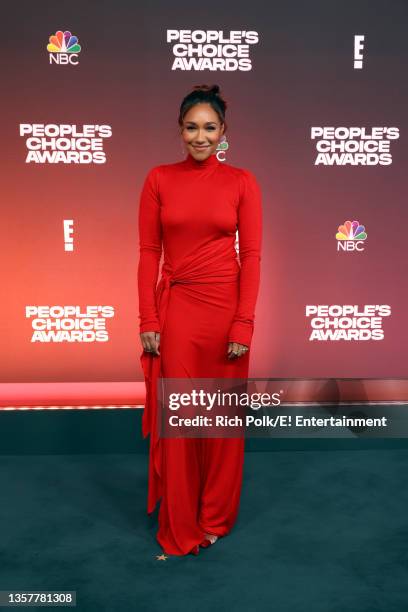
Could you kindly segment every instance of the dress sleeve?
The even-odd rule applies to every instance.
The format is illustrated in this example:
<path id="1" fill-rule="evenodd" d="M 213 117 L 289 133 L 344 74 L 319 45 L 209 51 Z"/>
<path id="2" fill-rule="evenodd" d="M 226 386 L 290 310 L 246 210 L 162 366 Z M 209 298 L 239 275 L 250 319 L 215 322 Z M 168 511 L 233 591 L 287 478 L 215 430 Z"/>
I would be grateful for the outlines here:
<path id="1" fill-rule="evenodd" d="M 157 167 L 151 169 L 147 175 L 141 192 L 139 208 L 139 245 L 140 255 L 138 269 L 138 285 L 139 303 L 140 333 L 148 331 L 160 332 L 160 328 L 156 300 L 156 288 L 162 249 L 162 232 L 160 216 L 160 202 L 158 184 L 158 174 Z"/>
<path id="2" fill-rule="evenodd" d="M 239 300 L 238 305 L 229 334 L 228 342 L 236 342 L 250 347 L 253 332 L 256 302 L 259 288 L 262 232 L 262 198 L 259 186 L 253 174 L 247 170 L 241 168 L 241 178 L 240 199 L 238 209 L 239 258 L 241 266 L 239 285 Z"/>

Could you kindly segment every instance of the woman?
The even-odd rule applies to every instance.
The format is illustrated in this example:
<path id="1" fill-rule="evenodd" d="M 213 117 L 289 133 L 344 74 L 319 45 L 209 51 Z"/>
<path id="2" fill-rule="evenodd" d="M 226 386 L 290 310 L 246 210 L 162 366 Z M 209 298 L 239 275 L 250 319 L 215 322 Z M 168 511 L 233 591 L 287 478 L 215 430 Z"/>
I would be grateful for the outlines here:
<path id="1" fill-rule="evenodd" d="M 146 384 L 146 402 L 143 418 L 143 436 L 150 434 L 149 479 L 147 512 L 151 513 L 161 497 L 157 540 L 166 553 L 175 555 L 198 554 L 200 546 L 204 548 L 229 533 L 237 517 L 241 488 L 245 438 L 159 438 L 156 428 L 156 378 L 247 378 L 255 308 L 259 285 L 262 212 L 260 189 L 252 173 L 219 161 L 215 151 L 226 129 L 225 117 L 226 103 L 221 96 L 217 85 L 211 86 L 195 86 L 182 102 L 179 117 L 180 132 L 186 153 L 184 161 L 154 167 L 148 172 L 141 194 L 139 216 L 140 256 L 138 279 L 141 341 L 144 349 L 141 358 Z M 164 257 L 160 281 L 156 289 L 162 248 Z M 239 235 L 239 262 L 235 248 L 236 229 Z"/>

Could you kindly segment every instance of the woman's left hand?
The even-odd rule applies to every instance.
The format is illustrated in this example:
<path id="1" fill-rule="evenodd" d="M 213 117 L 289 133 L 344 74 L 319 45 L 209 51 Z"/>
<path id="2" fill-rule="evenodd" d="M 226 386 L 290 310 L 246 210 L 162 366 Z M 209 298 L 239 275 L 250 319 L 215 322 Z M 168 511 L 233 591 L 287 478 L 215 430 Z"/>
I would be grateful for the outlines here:
<path id="1" fill-rule="evenodd" d="M 249 348 L 248 346 L 238 343 L 234 342 L 230 342 L 229 344 L 228 342 L 228 359 L 234 359 L 240 357 L 248 352 Z"/>

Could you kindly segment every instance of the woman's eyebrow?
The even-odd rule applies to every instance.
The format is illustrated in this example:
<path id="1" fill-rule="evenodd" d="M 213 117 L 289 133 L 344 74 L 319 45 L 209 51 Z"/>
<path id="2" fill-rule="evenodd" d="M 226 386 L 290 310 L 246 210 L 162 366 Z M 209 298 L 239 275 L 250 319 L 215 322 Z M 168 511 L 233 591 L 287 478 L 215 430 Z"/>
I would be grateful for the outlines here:
<path id="1" fill-rule="evenodd" d="M 196 125 L 196 123 L 192 121 L 188 121 L 185 123 L 190 124 Z M 209 121 L 210 122 L 206 122 L 205 125 L 214 124 L 214 125 L 217 123 L 213 122 Z"/>

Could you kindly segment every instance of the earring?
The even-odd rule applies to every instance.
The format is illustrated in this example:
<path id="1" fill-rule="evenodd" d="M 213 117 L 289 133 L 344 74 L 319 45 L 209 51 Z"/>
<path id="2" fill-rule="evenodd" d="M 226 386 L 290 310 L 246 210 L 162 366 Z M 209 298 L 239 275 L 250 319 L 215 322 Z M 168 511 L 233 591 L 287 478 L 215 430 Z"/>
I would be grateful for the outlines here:
<path id="1" fill-rule="evenodd" d="M 181 148 L 183 157 L 185 157 L 187 155 L 187 151 L 182 141 L 181 143 Z"/>

